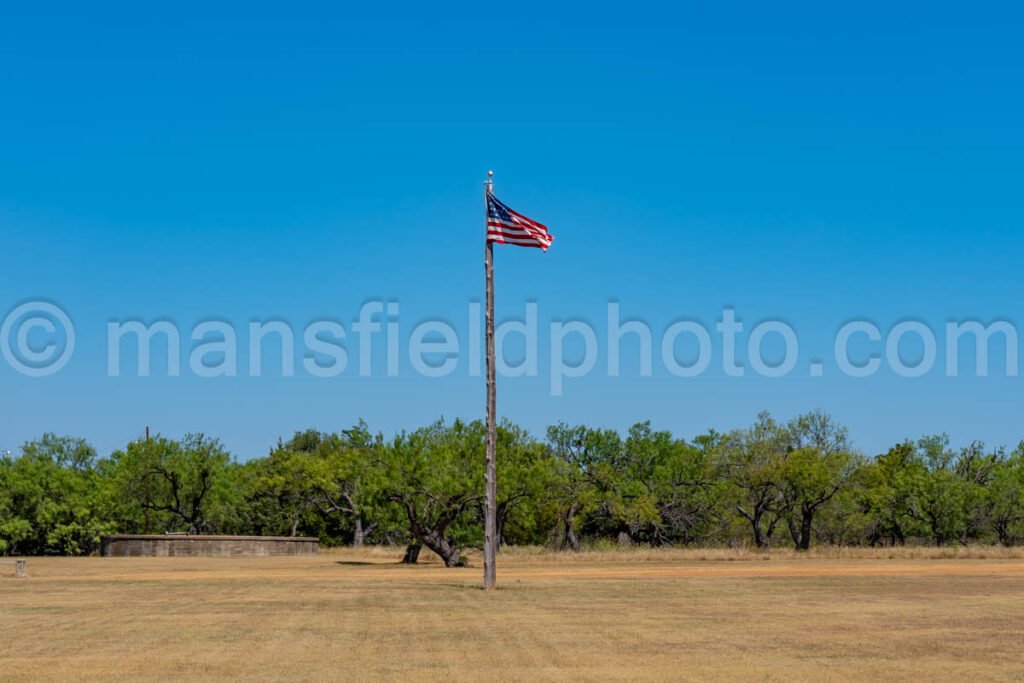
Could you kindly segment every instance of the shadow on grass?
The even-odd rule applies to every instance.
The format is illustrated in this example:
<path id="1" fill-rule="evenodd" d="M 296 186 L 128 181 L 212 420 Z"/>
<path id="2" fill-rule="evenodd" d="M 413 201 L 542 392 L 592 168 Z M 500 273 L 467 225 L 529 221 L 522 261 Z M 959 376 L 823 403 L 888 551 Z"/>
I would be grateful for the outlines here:
<path id="1" fill-rule="evenodd" d="M 410 564 L 402 562 L 401 560 L 382 561 L 337 560 L 334 564 L 346 566 L 366 566 L 378 568 L 396 567 L 415 568 L 444 568 L 443 563 L 431 562 L 423 562 Z M 457 567 L 461 569 L 467 567 Z"/>
<path id="2" fill-rule="evenodd" d="M 455 567 L 446 567 L 441 563 L 432 562 L 407 564 L 400 560 L 388 562 L 379 562 L 348 560 L 338 560 L 334 564 L 345 566 L 364 566 L 378 568 L 410 568 L 414 569 L 421 568 L 425 569 L 436 568 L 440 568 L 453 571 L 463 569 L 480 569 L 475 565 L 471 564 Z"/>

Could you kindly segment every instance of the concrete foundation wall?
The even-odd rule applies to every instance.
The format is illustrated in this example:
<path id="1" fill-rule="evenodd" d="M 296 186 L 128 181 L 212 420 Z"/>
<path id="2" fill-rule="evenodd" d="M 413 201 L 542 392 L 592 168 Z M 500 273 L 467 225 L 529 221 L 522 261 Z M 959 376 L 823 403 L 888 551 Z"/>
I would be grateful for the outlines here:
<path id="1" fill-rule="evenodd" d="M 306 537 L 221 536 L 186 535 L 113 535 L 102 537 L 100 555 L 106 557 L 158 557 L 181 556 L 279 556 L 316 554 L 318 550 L 318 539 Z"/>

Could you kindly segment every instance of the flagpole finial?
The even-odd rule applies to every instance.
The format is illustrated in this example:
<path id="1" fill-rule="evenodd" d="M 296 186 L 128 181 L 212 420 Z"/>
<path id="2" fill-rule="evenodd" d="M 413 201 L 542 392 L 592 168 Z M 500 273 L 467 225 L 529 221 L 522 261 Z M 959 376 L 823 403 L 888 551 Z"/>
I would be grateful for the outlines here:
<path id="1" fill-rule="evenodd" d="M 487 174 L 489 178 L 493 178 L 494 174 L 493 170 L 488 170 Z"/>

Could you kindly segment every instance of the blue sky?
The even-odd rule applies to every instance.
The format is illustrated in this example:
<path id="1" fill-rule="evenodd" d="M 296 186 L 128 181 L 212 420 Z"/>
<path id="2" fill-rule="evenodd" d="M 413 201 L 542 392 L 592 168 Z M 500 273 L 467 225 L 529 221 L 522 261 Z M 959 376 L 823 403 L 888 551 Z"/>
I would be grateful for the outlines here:
<path id="1" fill-rule="evenodd" d="M 420 320 L 441 319 L 467 335 L 466 306 L 483 298 L 481 180 L 493 167 L 498 196 L 510 206 L 549 225 L 557 240 L 548 254 L 502 246 L 497 253 L 498 320 L 522 316 L 527 301 L 537 302 L 544 351 L 550 321 L 587 320 L 597 329 L 601 354 L 595 370 L 552 397 L 544 352 L 537 377 L 501 378 L 499 413 L 537 432 L 558 420 L 621 428 L 645 419 L 684 436 L 742 426 L 766 409 L 782 418 L 821 407 L 850 427 L 856 443 L 870 454 L 906 437 L 947 431 L 958 445 L 973 439 L 1014 446 L 1020 439 L 1021 377 L 1007 377 L 998 351 L 989 377 L 944 376 L 942 356 L 933 371 L 912 380 L 885 368 L 869 378 L 842 377 L 831 358 L 834 334 L 847 320 L 873 320 L 883 332 L 911 318 L 940 332 L 947 320 L 1022 321 L 1024 135 L 1024 11 L 1009 2 L 969 8 L 951 3 L 878 4 L 638 3 L 606 9 L 588 4 L 477 3 L 285 6 L 188 4 L 165 8 L 113 3 L 98 6 L 9 7 L 0 25 L 0 316 L 25 302 L 50 301 L 73 320 L 77 343 L 67 367 L 47 378 L 26 377 L 0 361 L 0 451 L 49 431 L 86 436 L 104 452 L 140 434 L 145 425 L 170 436 L 198 430 L 219 436 L 240 459 L 262 454 L 280 437 L 302 428 L 341 429 L 362 418 L 385 433 L 446 417 L 483 417 L 484 385 L 463 362 L 447 377 L 427 378 L 412 372 L 404 355 L 397 378 L 385 373 L 383 335 L 374 338 L 374 374 L 360 378 L 350 335 L 348 372 L 331 379 L 268 372 L 249 378 L 243 338 L 237 377 L 107 376 L 108 321 L 168 319 L 180 326 L 186 355 L 190 328 L 212 318 L 243 329 L 252 320 L 284 320 L 297 329 L 319 318 L 351 324 L 366 300 L 398 301 L 403 335 Z M 624 341 L 621 376 L 603 372 L 607 301 L 661 333 L 675 320 L 696 320 L 711 330 L 727 306 L 749 327 L 767 319 L 786 321 L 800 337 L 798 367 L 786 377 L 726 377 L 719 356 L 699 378 L 675 378 L 656 359 L 652 377 L 639 376 L 636 343 Z M 808 363 L 822 361 L 823 377 L 810 377 Z M 909 359 L 919 353 L 911 338 L 902 350 Z"/>

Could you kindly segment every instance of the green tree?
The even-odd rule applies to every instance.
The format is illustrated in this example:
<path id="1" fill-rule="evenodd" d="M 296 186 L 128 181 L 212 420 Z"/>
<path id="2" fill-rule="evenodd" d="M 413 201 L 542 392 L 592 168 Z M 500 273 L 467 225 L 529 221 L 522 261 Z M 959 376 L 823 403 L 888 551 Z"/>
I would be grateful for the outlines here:
<path id="1" fill-rule="evenodd" d="M 933 542 L 940 546 L 959 540 L 968 528 L 967 510 L 968 491 L 964 481 L 955 470 L 957 454 L 949 448 L 949 439 L 945 434 L 920 438 L 917 448 L 917 456 L 924 470 L 917 484 L 911 512 L 915 519 L 924 524 Z"/>
<path id="2" fill-rule="evenodd" d="M 112 455 L 112 468 L 119 494 L 121 522 L 132 531 L 141 531 L 147 512 L 150 516 L 151 529 L 164 531 L 185 530 L 193 534 L 217 531 L 227 527 L 235 517 L 235 503 L 240 492 L 231 485 L 230 457 L 218 440 L 199 435 L 187 435 L 183 440 L 177 441 L 158 436 L 148 441 L 136 441 Z"/>
<path id="3" fill-rule="evenodd" d="M 97 469 L 97 457 L 93 448 L 83 439 L 46 434 L 38 440 L 25 444 L 18 458 L 0 457 L 0 552 L 23 554 L 55 553 L 73 555 L 92 553 L 98 545 L 100 535 L 113 530 L 106 507 L 104 483 Z"/>
<path id="4" fill-rule="evenodd" d="M 496 451 L 498 480 L 496 514 L 497 537 L 499 546 L 509 541 L 528 544 L 541 541 L 549 516 L 544 509 L 542 500 L 553 484 L 557 475 L 556 464 L 548 449 L 519 427 L 505 421 L 497 429 Z M 479 522 L 482 528 L 484 514 L 483 505 L 479 504 L 477 508 Z"/>
<path id="5" fill-rule="evenodd" d="M 915 445 L 908 441 L 896 445 L 864 469 L 862 501 L 869 519 L 867 541 L 872 545 L 887 543 L 894 545 L 904 545 L 908 539 L 923 534 L 926 529 L 915 512 L 915 500 L 919 493 L 923 479 L 926 475 L 926 468 L 918 456 Z"/>
<path id="6" fill-rule="evenodd" d="M 390 521 L 380 485 L 377 463 L 382 455 L 383 437 L 371 435 L 364 421 L 352 428 L 338 433 L 323 433 L 313 430 L 297 433 L 286 443 L 279 443 L 259 470 L 254 495 L 264 501 L 264 510 L 275 510 L 280 519 L 277 525 L 293 536 L 302 529 L 307 533 L 315 533 L 323 539 L 341 540 L 355 547 L 362 547 L 369 537 L 381 528 L 382 523 Z"/>
<path id="7" fill-rule="evenodd" d="M 1021 443 L 1008 458 L 997 464 L 993 471 L 988 488 L 989 515 L 993 529 L 1000 543 L 1008 547 L 1024 542 L 1024 443 Z"/>
<path id="8" fill-rule="evenodd" d="M 249 494 L 253 510 L 257 512 L 261 527 L 273 534 L 297 536 L 301 530 L 306 532 L 317 526 L 313 519 L 319 516 L 317 479 L 319 474 L 314 454 L 304 451 L 295 451 L 281 445 L 271 451 L 267 458 L 255 461 Z M 323 529 L 316 528 L 318 534 Z"/>
<path id="9" fill-rule="evenodd" d="M 852 451 L 847 429 L 837 424 L 824 412 L 817 411 L 796 417 L 787 426 L 785 432 L 788 440 L 787 451 L 778 473 L 786 520 L 796 549 L 801 551 L 810 549 L 814 519 L 822 507 L 830 503 L 843 488 L 849 484 L 861 461 Z"/>
<path id="10" fill-rule="evenodd" d="M 630 429 L 618 455 L 609 464 L 605 497 L 611 506 L 610 511 L 620 539 L 628 538 L 630 542 L 645 542 L 657 545 L 679 542 L 689 543 L 708 539 L 714 531 L 721 514 L 721 486 L 715 483 L 712 457 L 716 434 L 708 435 L 702 443 L 695 445 L 673 437 L 668 431 L 656 431 L 646 422 L 636 424 Z"/>
<path id="11" fill-rule="evenodd" d="M 959 479 L 964 492 L 964 507 L 965 525 L 958 541 L 964 544 L 973 541 L 992 540 L 991 530 L 989 485 L 996 469 L 1007 457 L 1002 449 L 987 453 L 984 444 L 978 440 L 960 450 L 953 469 Z"/>
<path id="12" fill-rule="evenodd" d="M 777 525 L 781 521 L 783 511 L 782 482 L 783 468 L 788 452 L 788 434 L 767 412 L 760 413 L 754 425 L 747 429 L 734 431 L 721 440 L 717 447 L 716 459 L 718 476 L 728 484 L 726 493 L 736 511 L 749 525 L 755 546 L 762 549 L 769 547 Z"/>
<path id="13" fill-rule="evenodd" d="M 382 488 L 388 501 L 392 502 L 406 518 L 410 547 L 407 552 L 407 561 L 415 561 L 419 544 L 426 547 L 440 556 L 448 567 L 464 565 L 461 549 L 480 538 L 479 528 L 461 527 L 457 524 L 471 506 L 483 496 L 484 425 L 478 421 L 467 423 L 457 420 L 449 426 L 440 420 L 430 426 L 396 436 L 385 450 L 379 463 Z"/>
<path id="14" fill-rule="evenodd" d="M 550 533 L 550 544 L 559 550 L 570 549 L 577 552 L 581 550 L 580 533 L 581 519 L 586 519 L 593 514 L 600 518 L 599 508 L 607 501 L 602 492 L 602 464 L 608 462 L 619 448 L 619 437 L 615 432 L 608 430 L 596 430 L 581 426 L 572 427 L 561 423 L 547 429 L 547 443 L 555 463 L 549 498 L 554 508 L 555 523 Z"/>

